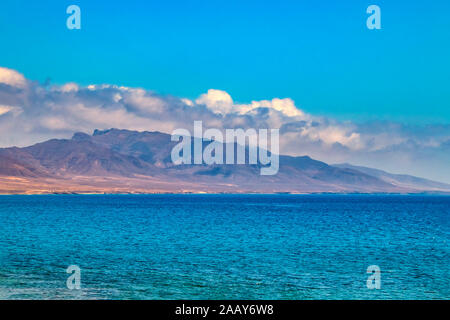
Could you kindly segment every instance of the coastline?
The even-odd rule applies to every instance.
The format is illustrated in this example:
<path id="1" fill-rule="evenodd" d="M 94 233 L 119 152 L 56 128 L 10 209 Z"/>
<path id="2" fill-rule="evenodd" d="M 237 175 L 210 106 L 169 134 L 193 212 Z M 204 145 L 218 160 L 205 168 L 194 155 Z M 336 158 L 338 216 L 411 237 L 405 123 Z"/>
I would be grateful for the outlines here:
<path id="1" fill-rule="evenodd" d="M 135 192 L 131 191 L 129 192 L 64 192 L 42 193 L 0 193 L 0 196 L 33 196 L 40 195 L 44 196 L 49 195 L 62 195 L 60 196 L 69 195 L 294 195 L 300 196 L 313 195 L 362 195 L 375 196 L 377 195 L 390 196 L 450 196 L 450 192 L 417 192 L 401 193 L 379 192 L 340 192 L 342 193 L 334 192 L 313 192 L 307 193 L 303 192 L 278 192 L 268 193 L 260 192 L 262 193 L 254 192 L 155 192 Z"/>
<path id="2" fill-rule="evenodd" d="M 388 195 L 429 194 L 450 195 L 450 189 L 431 188 L 427 190 L 409 187 L 396 186 L 392 185 L 388 188 L 368 188 L 352 185 L 339 185 L 331 183 L 320 186 L 308 184 L 295 185 L 278 181 L 273 184 L 266 183 L 250 184 L 236 183 L 232 181 L 228 183 L 208 183 L 208 180 L 197 181 L 177 180 L 164 180 L 164 177 L 157 176 L 141 177 L 101 176 L 76 176 L 52 178 L 32 178 L 5 176 L 0 176 L 0 195 L 62 195 L 66 194 L 85 195 L 120 194 L 263 194 L 278 195 L 287 194 L 296 195 L 329 194 L 343 195 L 348 194 L 381 194 Z"/>

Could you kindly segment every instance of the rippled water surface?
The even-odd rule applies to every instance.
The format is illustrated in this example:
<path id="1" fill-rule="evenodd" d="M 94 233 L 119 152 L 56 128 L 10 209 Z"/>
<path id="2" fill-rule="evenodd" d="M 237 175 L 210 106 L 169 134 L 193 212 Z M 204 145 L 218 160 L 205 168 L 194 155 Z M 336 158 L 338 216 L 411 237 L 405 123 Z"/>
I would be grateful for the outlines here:
<path id="1" fill-rule="evenodd" d="M 417 299 L 450 299 L 450 196 L 324 195 L 55 195 L 51 196 L 0 196 L 0 299 Z M 66 269 L 70 264 L 81 267 L 81 290 L 69 290 L 66 286 Z M 369 290 L 366 286 L 368 265 L 378 265 L 381 270 L 381 290 Z"/>

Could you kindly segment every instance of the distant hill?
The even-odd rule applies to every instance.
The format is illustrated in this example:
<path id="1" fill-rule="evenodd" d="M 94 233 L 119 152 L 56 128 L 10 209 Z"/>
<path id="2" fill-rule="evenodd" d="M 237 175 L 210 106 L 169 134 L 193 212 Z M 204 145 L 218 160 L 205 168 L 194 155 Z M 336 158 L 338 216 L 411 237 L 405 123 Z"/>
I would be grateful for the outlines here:
<path id="1" fill-rule="evenodd" d="M 433 191 L 434 190 L 438 191 L 447 190 L 450 188 L 450 185 L 443 183 L 430 180 L 409 175 L 401 174 L 393 174 L 386 172 L 382 170 L 376 169 L 360 166 L 356 166 L 349 164 L 346 163 L 342 164 L 337 164 L 332 166 L 340 168 L 352 169 L 378 178 L 383 181 L 400 187 L 418 189 Z"/>
<path id="2" fill-rule="evenodd" d="M 111 129 L 103 131 L 95 130 L 94 134 L 76 133 L 72 139 L 54 139 L 23 148 L 8 148 L 0 149 L 0 194 L 29 193 L 125 193 L 184 192 L 269 193 L 355 193 L 408 193 L 431 192 L 450 192 L 450 185 L 410 176 L 393 175 L 379 170 L 348 165 L 329 165 L 306 156 L 300 157 L 280 156 L 280 168 L 278 174 L 271 176 L 260 176 L 260 164 L 252 165 L 188 165 L 174 166 L 170 157 L 171 150 L 176 143 L 171 141 L 171 135 L 158 132 L 141 132 L 126 130 Z"/>

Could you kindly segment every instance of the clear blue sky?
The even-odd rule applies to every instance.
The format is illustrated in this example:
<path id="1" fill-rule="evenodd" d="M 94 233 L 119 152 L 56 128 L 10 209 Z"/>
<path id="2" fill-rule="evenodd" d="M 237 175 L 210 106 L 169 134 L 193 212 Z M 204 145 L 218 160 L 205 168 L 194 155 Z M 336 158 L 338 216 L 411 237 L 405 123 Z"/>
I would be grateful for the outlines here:
<path id="1" fill-rule="evenodd" d="M 194 98 L 210 88 L 226 90 L 238 103 L 277 97 L 294 99 L 297 105 L 308 112 L 353 120 L 375 118 L 421 123 L 450 121 L 450 0 L 330 1 L 246 1 L 242 0 L 126 1 L 34 1 L 2 0 L 0 4 L 0 65 L 20 71 L 28 78 L 44 82 L 49 78 L 53 83 L 76 82 L 81 84 L 106 83 L 147 88 L 165 94 Z M 66 7 L 71 4 L 80 5 L 82 12 L 82 30 L 68 30 L 66 26 Z M 382 15 L 382 30 L 367 30 L 366 25 L 366 8 L 371 4 L 380 5 Z"/>

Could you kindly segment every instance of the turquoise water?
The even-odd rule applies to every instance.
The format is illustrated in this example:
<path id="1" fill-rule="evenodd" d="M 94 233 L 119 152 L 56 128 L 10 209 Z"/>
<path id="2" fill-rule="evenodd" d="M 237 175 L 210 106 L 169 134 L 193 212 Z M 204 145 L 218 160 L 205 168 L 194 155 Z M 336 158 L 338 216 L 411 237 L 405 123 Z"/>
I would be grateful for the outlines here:
<path id="1" fill-rule="evenodd" d="M 0 196 L 0 299 L 284 299 L 450 299 L 450 249 L 450 197 L 438 196 L 327 195 L 56 195 L 52 196 Z M 81 290 L 69 290 L 66 286 L 66 269 L 70 264 L 81 267 Z M 381 290 L 369 290 L 366 286 L 368 265 L 378 265 L 381 270 Z"/>

